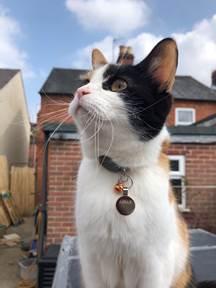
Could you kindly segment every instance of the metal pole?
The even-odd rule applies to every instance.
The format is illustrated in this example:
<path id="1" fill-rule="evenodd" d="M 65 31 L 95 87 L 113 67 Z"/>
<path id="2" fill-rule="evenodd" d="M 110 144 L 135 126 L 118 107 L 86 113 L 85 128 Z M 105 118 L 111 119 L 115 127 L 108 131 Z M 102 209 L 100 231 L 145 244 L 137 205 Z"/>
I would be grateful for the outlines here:
<path id="1" fill-rule="evenodd" d="M 113 58 L 115 57 L 114 54 L 115 47 L 115 43 L 117 39 L 113 38 L 112 41 L 112 62 L 113 64 L 115 59 Z"/>

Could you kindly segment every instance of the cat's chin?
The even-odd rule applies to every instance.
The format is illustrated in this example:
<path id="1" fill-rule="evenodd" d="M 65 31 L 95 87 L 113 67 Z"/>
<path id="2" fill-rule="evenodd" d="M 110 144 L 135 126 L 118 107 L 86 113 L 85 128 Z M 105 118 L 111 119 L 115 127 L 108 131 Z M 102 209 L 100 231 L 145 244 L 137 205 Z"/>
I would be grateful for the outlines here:
<path id="1" fill-rule="evenodd" d="M 70 104 L 68 110 L 68 114 L 73 117 L 75 116 L 79 108 L 79 101 L 77 97 L 74 97 L 74 98 Z"/>
<path id="2" fill-rule="evenodd" d="M 68 113 L 69 115 L 76 119 L 77 117 L 78 119 L 81 115 L 89 113 L 88 112 L 88 110 L 84 107 L 82 106 L 84 105 L 80 105 L 80 103 L 77 97 L 75 97 L 72 102 L 71 102 L 69 106 Z"/>

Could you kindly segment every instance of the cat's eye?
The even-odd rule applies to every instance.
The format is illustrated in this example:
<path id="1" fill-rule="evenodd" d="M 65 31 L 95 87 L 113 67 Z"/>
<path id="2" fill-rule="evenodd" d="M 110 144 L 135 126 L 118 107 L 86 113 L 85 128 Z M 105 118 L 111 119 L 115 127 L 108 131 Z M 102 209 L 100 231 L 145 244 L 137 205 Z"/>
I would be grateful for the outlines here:
<path id="1" fill-rule="evenodd" d="M 114 81 L 111 86 L 111 90 L 114 92 L 118 92 L 122 91 L 127 88 L 127 82 L 121 79 L 118 79 Z"/>

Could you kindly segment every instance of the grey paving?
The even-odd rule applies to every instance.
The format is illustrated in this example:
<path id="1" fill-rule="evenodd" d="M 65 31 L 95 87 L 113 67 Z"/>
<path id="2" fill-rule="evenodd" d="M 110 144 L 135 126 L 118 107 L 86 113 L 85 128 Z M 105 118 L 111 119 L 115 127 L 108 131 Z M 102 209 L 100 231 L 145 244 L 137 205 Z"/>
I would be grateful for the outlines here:
<path id="1" fill-rule="evenodd" d="M 20 246 L 18 246 L 11 248 L 3 246 L 0 246 L 0 288 L 16 288 L 19 280 L 19 271 L 18 262 L 25 254 L 20 248 Z M 7 232 L 7 234 L 14 233 L 18 233 L 16 234 L 20 235 L 22 240 L 29 240 L 32 238 L 33 226 L 33 219 L 32 217 L 30 218 L 25 218 L 25 219 L 24 223 L 16 227 L 10 227 Z"/>

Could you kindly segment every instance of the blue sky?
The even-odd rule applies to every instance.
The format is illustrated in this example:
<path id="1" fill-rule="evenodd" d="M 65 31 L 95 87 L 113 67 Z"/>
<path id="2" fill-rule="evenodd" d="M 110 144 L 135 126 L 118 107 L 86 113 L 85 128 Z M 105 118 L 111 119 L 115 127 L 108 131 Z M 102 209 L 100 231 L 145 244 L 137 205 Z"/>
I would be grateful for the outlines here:
<path id="1" fill-rule="evenodd" d="M 132 45 L 136 56 L 137 61 L 145 56 L 149 51 L 161 38 L 169 36 L 176 38 L 180 52 L 180 57 L 178 74 L 184 74 L 191 75 L 209 86 L 211 70 L 216 69 L 216 15 L 216 1 L 208 0 L 173 1 L 149 0 L 64 0 L 0 0 L 0 68 L 21 68 L 23 72 L 24 83 L 28 102 L 31 119 L 35 120 L 36 111 L 39 107 L 40 99 L 38 92 L 49 73 L 53 67 L 65 67 L 88 68 L 90 64 L 90 51 L 95 46 L 101 48 L 111 61 L 112 55 L 112 37 L 118 38 L 115 49 L 116 56 L 119 44 Z"/>

